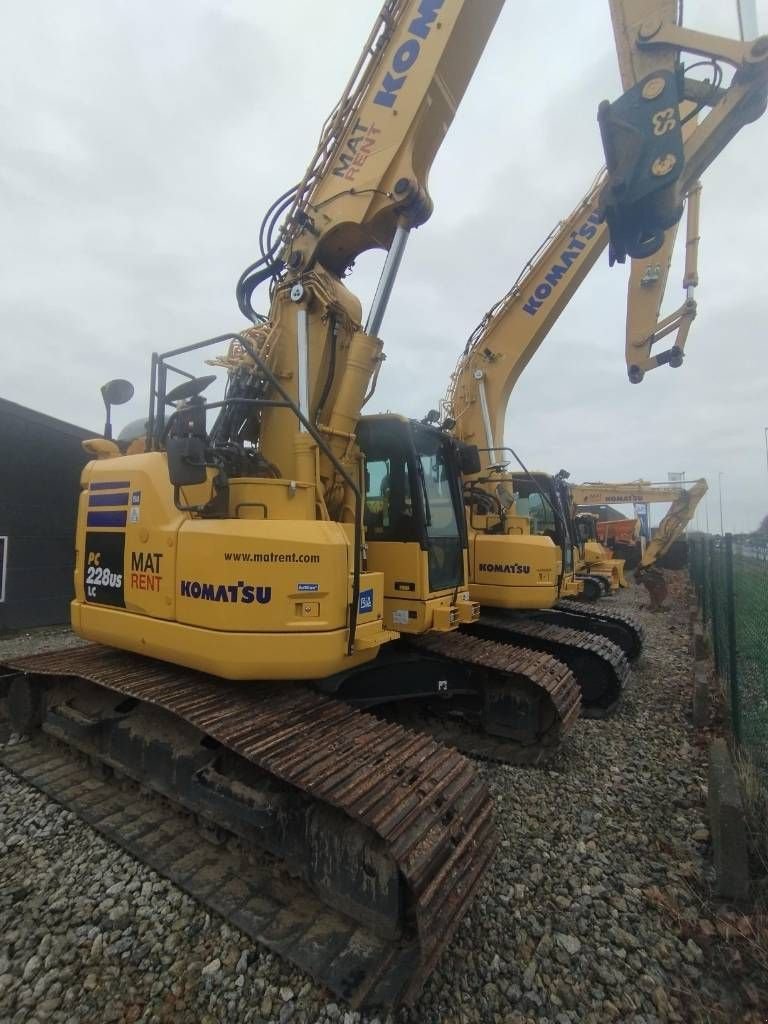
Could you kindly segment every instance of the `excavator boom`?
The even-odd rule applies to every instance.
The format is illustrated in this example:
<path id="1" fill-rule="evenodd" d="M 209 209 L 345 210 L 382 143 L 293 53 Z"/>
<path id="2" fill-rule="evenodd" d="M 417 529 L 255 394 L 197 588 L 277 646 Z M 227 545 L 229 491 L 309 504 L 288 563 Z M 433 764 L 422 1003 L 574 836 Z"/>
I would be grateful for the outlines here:
<path id="1" fill-rule="evenodd" d="M 390 249 L 399 225 L 405 232 L 427 221 L 432 209 L 427 183 L 430 166 L 449 127 L 505 0 L 488 0 L 479 5 L 463 0 L 386 0 L 340 98 L 324 126 L 316 151 L 300 182 L 279 200 L 270 214 L 271 231 L 261 251 L 267 273 L 307 271 L 316 262 L 341 276 L 361 253 L 372 248 Z M 275 230 L 281 216 L 285 217 L 279 231 Z M 250 267 L 243 280 L 254 274 Z"/>
<path id="2" fill-rule="evenodd" d="M 485 466 L 506 461 L 503 451 L 504 420 L 509 399 L 517 380 L 596 261 L 607 243 L 607 230 L 600 213 L 600 198 L 605 176 L 600 175 L 570 215 L 556 226 L 542 245 L 525 265 L 512 287 L 485 315 L 468 340 L 451 378 L 448 390 L 441 404 L 443 414 L 456 422 L 455 433 L 464 441 L 480 447 Z"/>
<path id="3" fill-rule="evenodd" d="M 641 570 L 652 566 L 668 552 L 677 539 L 681 538 L 686 528 L 695 516 L 696 509 L 709 488 L 705 479 L 697 480 L 690 488 L 681 491 L 659 525 L 653 538 L 645 549 L 640 565 Z"/>
<path id="4" fill-rule="evenodd" d="M 590 482 L 570 485 L 573 500 L 576 506 L 624 503 L 655 502 L 674 502 L 680 495 L 684 488 L 677 484 L 658 484 L 643 480 L 637 480 L 623 483 Z"/>

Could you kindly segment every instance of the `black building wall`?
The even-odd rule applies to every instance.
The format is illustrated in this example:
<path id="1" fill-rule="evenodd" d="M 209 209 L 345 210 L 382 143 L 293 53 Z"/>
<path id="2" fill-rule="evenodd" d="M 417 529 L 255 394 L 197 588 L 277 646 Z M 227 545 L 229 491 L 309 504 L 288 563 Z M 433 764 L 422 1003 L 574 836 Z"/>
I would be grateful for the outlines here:
<path id="1" fill-rule="evenodd" d="M 69 618 L 68 606 L 73 594 L 74 540 L 80 473 L 87 459 L 80 442 L 96 434 L 0 398 L 0 538 L 6 537 L 4 601 L 0 601 L 0 630 L 67 622 Z"/>

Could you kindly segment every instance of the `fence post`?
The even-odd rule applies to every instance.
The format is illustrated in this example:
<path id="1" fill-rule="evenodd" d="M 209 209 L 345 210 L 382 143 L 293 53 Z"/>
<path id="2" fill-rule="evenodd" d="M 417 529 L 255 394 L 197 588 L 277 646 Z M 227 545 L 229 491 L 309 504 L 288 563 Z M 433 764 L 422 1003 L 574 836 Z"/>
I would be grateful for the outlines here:
<path id="1" fill-rule="evenodd" d="M 704 538 L 700 538 L 697 544 L 697 571 L 699 579 L 698 584 L 699 600 L 703 621 L 705 625 L 709 625 L 710 615 L 710 598 L 708 590 L 709 578 L 707 555 L 707 540 Z"/>
<path id="2" fill-rule="evenodd" d="M 720 581 L 716 573 L 715 560 L 715 544 L 716 538 L 713 536 L 708 539 L 708 552 L 710 612 L 710 630 L 713 643 L 713 652 L 716 672 L 722 679 L 722 661 L 720 629 L 719 598 L 718 588 Z"/>
<path id="3" fill-rule="evenodd" d="M 728 532 L 725 536 L 726 578 L 726 622 L 728 642 L 728 666 L 732 729 L 736 741 L 739 745 L 742 738 L 736 636 L 734 579 L 733 568 L 733 536 Z"/>

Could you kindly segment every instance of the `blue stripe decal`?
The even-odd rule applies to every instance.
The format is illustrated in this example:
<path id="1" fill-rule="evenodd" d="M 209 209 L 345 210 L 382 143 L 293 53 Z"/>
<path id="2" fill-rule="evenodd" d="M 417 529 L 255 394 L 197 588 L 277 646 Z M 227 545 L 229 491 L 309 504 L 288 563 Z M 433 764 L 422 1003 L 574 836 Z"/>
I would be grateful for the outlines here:
<path id="1" fill-rule="evenodd" d="M 127 519 L 127 510 L 121 511 L 98 511 L 88 512 L 87 517 L 87 527 L 118 527 L 125 528 Z"/>
<path id="2" fill-rule="evenodd" d="M 90 494 L 88 502 L 89 507 L 119 506 L 127 506 L 129 496 L 127 491 L 120 493 L 104 493 Z"/>
<path id="3" fill-rule="evenodd" d="M 91 490 L 113 490 L 126 489 L 130 488 L 130 481 L 99 481 L 90 483 L 89 488 Z"/>

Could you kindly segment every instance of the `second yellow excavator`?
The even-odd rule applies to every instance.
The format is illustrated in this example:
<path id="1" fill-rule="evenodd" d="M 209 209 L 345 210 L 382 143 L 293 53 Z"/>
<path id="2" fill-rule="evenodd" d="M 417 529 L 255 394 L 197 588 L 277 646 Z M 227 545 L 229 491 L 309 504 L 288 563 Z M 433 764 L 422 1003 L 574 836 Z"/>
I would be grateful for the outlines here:
<path id="1" fill-rule="evenodd" d="M 611 260 L 645 261 L 641 275 L 633 264 L 627 322 L 637 319 L 647 354 L 641 359 L 633 349 L 630 379 L 640 379 L 639 370 L 666 363 L 679 367 L 695 306 L 693 298 L 700 190 L 699 175 L 740 128 L 765 110 L 766 72 L 763 44 L 734 42 L 693 32 L 677 24 L 673 4 L 615 3 L 611 5 L 625 94 L 616 105 L 600 108 L 609 174 L 598 179 L 574 212 L 558 226 L 526 266 L 510 291 L 492 308 L 469 339 L 441 407 L 442 419 L 460 440 L 479 446 L 484 468 L 466 480 L 465 493 L 470 544 L 470 595 L 481 604 L 481 619 L 461 629 L 493 638 L 503 630 L 527 643 L 538 642 L 542 622 L 548 622 L 547 650 L 567 660 L 567 640 L 557 630 L 576 618 L 587 633 L 612 633 L 628 653 L 638 653 L 639 639 L 631 622 L 619 622 L 614 614 L 558 599 L 575 595 L 586 583 L 600 589 L 600 576 L 578 582 L 579 539 L 565 476 L 508 471 L 514 453 L 502 442 L 507 404 L 516 381 L 609 240 Z M 676 225 L 684 196 L 689 195 L 686 300 L 679 314 L 657 325 L 662 281 L 666 281 Z M 689 79 L 681 61 L 685 51 L 735 64 L 738 70 L 728 89 Z M 650 204 L 669 202 L 666 230 L 646 233 L 643 214 Z M 648 354 L 654 341 L 676 330 L 676 344 L 666 353 Z M 631 169 L 619 144 L 632 138 L 643 155 Z M 675 100 L 661 111 L 653 103 L 669 88 Z M 586 705 L 606 700 L 605 682 L 600 694 L 583 692 Z M 655 315 L 653 332 L 646 329 L 650 309 Z M 710 111 L 699 124 L 699 114 L 709 106 Z"/>

